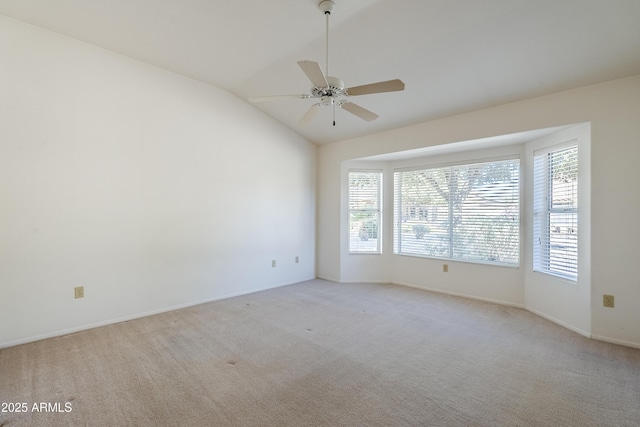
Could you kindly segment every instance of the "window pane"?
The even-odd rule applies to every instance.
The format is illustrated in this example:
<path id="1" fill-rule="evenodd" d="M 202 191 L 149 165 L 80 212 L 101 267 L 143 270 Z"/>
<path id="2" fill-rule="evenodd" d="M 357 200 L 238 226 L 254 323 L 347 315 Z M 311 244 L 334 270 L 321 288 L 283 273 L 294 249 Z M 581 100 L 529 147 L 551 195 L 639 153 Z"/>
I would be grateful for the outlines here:
<path id="1" fill-rule="evenodd" d="M 395 218 L 401 218 L 401 223 L 397 231 L 398 244 L 401 253 L 441 257 L 448 257 L 450 248 L 449 239 L 449 217 L 448 194 L 449 168 L 440 168 L 436 169 L 404 172 L 395 175 L 400 181 L 400 203 L 396 203 L 397 210 Z"/>
<path id="2" fill-rule="evenodd" d="M 459 201 L 454 204 L 453 238 L 454 258 L 461 258 L 467 260 L 485 261 L 512 264 L 517 264 L 519 260 L 519 174 L 518 161 L 511 160 L 507 161 L 486 163 L 453 168 L 460 169 L 453 175 L 458 181 Z"/>
<path id="3" fill-rule="evenodd" d="M 381 173 L 361 172 L 349 172 L 349 210 L 379 210 L 379 198 Z"/>
<path id="4" fill-rule="evenodd" d="M 550 226 L 549 243 L 549 263 L 548 267 L 549 271 L 562 275 L 574 275 L 577 270 L 577 213 L 555 213 L 551 212 L 549 222 Z"/>
<path id="5" fill-rule="evenodd" d="M 396 172 L 395 177 L 396 188 L 395 205 L 396 225 L 394 247 L 396 253 L 408 254 L 507 264 L 518 264 L 519 257 L 519 159 L 489 162 L 450 167 Z"/>
<path id="6" fill-rule="evenodd" d="M 378 226 L 379 222 L 379 212 L 351 212 L 350 217 L 350 252 L 379 252 L 379 247 L 378 243 L 379 239 L 379 230 Z"/>
<path id="7" fill-rule="evenodd" d="M 534 158 L 534 257 L 533 261 L 534 271 L 549 273 L 571 279 L 577 279 L 578 235 L 578 200 L 577 196 L 578 182 L 578 145 L 574 145 L 549 152 L 536 154 Z"/>
<path id="8" fill-rule="evenodd" d="M 577 156 L 578 154 L 576 146 L 553 152 L 548 154 L 549 170 L 550 179 L 551 205 L 551 209 L 577 208 Z"/>
<path id="9" fill-rule="evenodd" d="M 349 252 L 364 252 L 375 253 L 380 252 L 381 244 L 381 209 L 382 173 L 378 171 L 351 171 L 349 175 Z"/>

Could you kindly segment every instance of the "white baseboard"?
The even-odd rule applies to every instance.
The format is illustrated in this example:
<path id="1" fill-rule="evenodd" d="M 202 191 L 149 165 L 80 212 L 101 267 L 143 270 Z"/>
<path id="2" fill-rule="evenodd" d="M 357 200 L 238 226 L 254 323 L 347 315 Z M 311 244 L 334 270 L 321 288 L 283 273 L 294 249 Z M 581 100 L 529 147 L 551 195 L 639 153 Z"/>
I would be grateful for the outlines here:
<path id="1" fill-rule="evenodd" d="M 78 332 L 95 328 L 123 322 L 203 304 L 272 289 L 318 278 L 336 283 L 343 283 L 338 280 L 320 276 L 306 278 L 290 283 L 283 283 L 226 294 L 203 300 L 196 301 L 135 314 L 65 329 L 37 335 L 8 342 L 0 343 L 0 348 L 5 348 Z M 612 338 L 599 335 L 595 335 L 546 314 L 519 304 L 461 293 L 445 291 L 438 289 L 401 282 L 391 282 L 392 284 L 414 288 L 449 295 L 455 296 L 524 309 L 532 313 L 588 338 L 632 348 L 640 349 L 640 343 Z M 352 283 L 370 283 L 381 284 L 390 282 L 370 281 L 349 282 Z"/>
<path id="2" fill-rule="evenodd" d="M 529 308 L 523 305 L 487 298 L 478 297 L 461 293 L 444 291 L 440 289 L 416 285 L 408 283 L 398 282 L 393 282 L 393 284 L 431 291 L 444 294 L 468 298 L 497 304 L 510 306 L 518 308 L 522 308 L 534 314 L 581 335 L 587 338 L 628 347 L 640 349 L 640 343 L 613 338 L 599 335 L 595 335 L 575 326 L 539 311 L 534 309 Z"/>
<path id="3" fill-rule="evenodd" d="M 317 276 L 318 279 L 320 279 L 336 283 L 341 283 L 340 280 L 333 278 L 332 278 L 325 276 Z"/>
<path id="4" fill-rule="evenodd" d="M 372 284 L 390 284 L 390 282 L 389 281 L 371 280 L 358 280 L 354 281 L 345 281 L 340 283 L 366 284 L 369 283 Z"/>
<path id="5" fill-rule="evenodd" d="M 581 335 L 588 338 L 593 338 L 590 333 L 570 324 L 560 320 L 552 316 L 546 314 L 537 310 L 529 308 L 530 307 L 525 307 L 526 310 L 534 314 L 552 322 Z"/>
<path id="6" fill-rule="evenodd" d="M 95 328 L 115 324 L 149 316 L 177 310 L 211 302 L 217 301 L 262 291 L 276 288 L 304 281 L 315 279 L 315 277 L 310 277 L 289 283 L 280 283 L 272 285 L 220 295 L 210 298 L 167 307 L 149 311 L 110 319 L 102 321 L 54 331 L 6 342 L 0 343 L 0 348 L 6 348 L 50 338 L 52 338 Z"/>
<path id="7" fill-rule="evenodd" d="M 633 348 L 640 349 L 640 343 L 639 343 L 623 340 L 597 335 L 591 335 L 591 338 L 597 340 L 605 342 L 624 346 Z"/>
<path id="8" fill-rule="evenodd" d="M 425 290 L 448 295 L 461 297 L 502 305 L 509 306 L 517 308 L 525 308 L 524 305 L 506 301 L 487 298 L 462 293 L 446 291 L 441 289 L 417 285 L 409 283 L 401 282 L 390 282 L 397 285 L 409 287 L 418 289 Z"/>

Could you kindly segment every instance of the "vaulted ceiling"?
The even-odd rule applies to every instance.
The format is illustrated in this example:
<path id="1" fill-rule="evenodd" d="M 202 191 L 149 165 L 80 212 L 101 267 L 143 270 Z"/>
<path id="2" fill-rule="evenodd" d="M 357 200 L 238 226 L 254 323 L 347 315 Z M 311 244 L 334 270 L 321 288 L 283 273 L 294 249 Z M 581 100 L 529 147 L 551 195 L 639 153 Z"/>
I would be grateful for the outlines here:
<path id="1" fill-rule="evenodd" d="M 316 99 L 274 101 L 251 105 L 320 145 L 504 103 L 609 80 L 640 74 L 640 0 L 335 0 L 336 7 L 330 18 L 330 75 L 340 77 L 347 87 L 398 78 L 406 84 L 405 91 L 353 97 L 352 101 L 380 115 L 379 119 L 369 123 L 344 111 L 336 111 L 336 127 L 332 126 L 332 108 L 322 109 L 310 124 L 300 125 L 299 120 Z M 295 62 L 306 59 L 325 65 L 325 17 L 318 7 L 319 0 L 7 0 L 0 0 L 0 13 L 112 51 L 225 89 L 245 100 L 260 95 L 308 93 L 311 84 Z"/>

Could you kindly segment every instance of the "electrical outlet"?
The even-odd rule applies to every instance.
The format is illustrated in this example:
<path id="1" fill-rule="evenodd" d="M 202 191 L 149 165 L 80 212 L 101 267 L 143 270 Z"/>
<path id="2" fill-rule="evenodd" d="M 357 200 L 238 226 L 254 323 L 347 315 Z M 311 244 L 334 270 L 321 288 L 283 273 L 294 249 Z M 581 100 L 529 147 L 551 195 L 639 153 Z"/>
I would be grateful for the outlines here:
<path id="1" fill-rule="evenodd" d="M 612 295 L 603 295 L 603 306 L 606 307 L 610 308 L 614 308 L 614 296 Z"/>
<path id="2" fill-rule="evenodd" d="M 276 267 L 276 260 L 272 260 L 272 267 Z"/>
<path id="3" fill-rule="evenodd" d="M 296 256 L 295 259 L 295 263 L 299 263 L 299 256 Z"/>
<path id="4" fill-rule="evenodd" d="M 75 299 L 82 298 L 84 297 L 84 286 L 74 287 L 74 295 Z"/>
<path id="5" fill-rule="evenodd" d="M 448 264 L 443 264 L 443 268 L 442 271 L 446 273 L 447 271 L 448 273 Z"/>

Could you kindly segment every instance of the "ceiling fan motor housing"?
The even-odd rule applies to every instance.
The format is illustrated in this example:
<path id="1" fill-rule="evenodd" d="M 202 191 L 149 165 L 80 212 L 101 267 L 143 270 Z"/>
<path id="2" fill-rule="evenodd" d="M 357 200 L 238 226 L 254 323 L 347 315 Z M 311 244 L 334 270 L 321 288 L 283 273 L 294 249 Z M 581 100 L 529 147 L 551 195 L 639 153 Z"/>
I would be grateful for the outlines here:
<path id="1" fill-rule="evenodd" d="M 338 78 L 330 76 L 325 76 L 329 87 L 314 87 L 310 90 L 312 94 L 317 97 L 323 97 L 327 96 L 336 98 L 345 94 L 344 84 L 343 81 Z"/>

